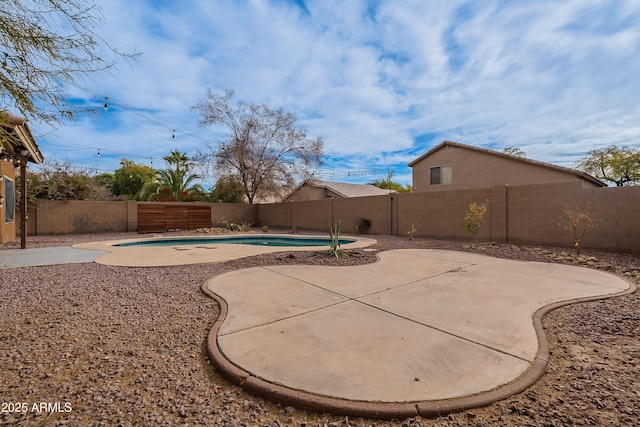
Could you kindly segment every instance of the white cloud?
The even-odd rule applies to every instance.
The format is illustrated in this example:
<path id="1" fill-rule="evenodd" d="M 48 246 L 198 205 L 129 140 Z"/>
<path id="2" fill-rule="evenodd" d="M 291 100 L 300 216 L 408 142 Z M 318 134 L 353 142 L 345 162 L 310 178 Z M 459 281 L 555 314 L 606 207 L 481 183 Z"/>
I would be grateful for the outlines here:
<path id="1" fill-rule="evenodd" d="M 160 157 L 175 148 L 192 154 L 203 141 L 183 135 L 173 141 L 167 128 L 208 137 L 216 130 L 196 128 L 198 116 L 189 109 L 210 88 L 215 91 L 234 89 L 239 99 L 282 107 L 297 114 L 311 136 L 323 136 L 330 159 L 340 159 L 344 171 L 393 167 L 405 179 L 411 175 L 405 164 L 445 138 L 500 150 L 509 145 L 523 148 L 530 157 L 568 166 L 595 146 L 638 144 L 637 100 L 640 96 L 640 5 L 633 0 L 509 2 L 426 2 L 306 1 L 303 8 L 294 2 L 279 0 L 153 2 L 114 0 L 102 5 L 107 24 L 97 31 L 122 50 L 138 49 L 143 54 L 138 64 L 120 64 L 116 70 L 84 82 L 93 94 L 70 88 L 70 93 L 100 105 L 99 94 L 131 107 L 135 112 L 115 108 L 91 121 L 72 122 L 52 136 L 41 137 L 46 157 L 49 143 L 70 148 L 84 145 Z M 136 115 L 136 111 L 154 119 L 162 126 Z"/>

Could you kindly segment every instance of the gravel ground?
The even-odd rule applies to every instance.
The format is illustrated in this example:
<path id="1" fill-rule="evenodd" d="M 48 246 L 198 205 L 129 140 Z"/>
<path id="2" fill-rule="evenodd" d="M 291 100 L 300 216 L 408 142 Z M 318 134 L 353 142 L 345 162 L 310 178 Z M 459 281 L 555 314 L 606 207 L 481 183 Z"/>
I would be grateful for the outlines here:
<path id="1" fill-rule="evenodd" d="M 323 426 L 475 426 L 638 425 L 640 418 L 640 298 L 637 294 L 563 307 L 549 314 L 543 322 L 550 342 L 551 357 L 545 375 L 525 392 L 489 406 L 434 419 L 415 418 L 395 421 L 356 419 L 301 411 L 253 397 L 222 379 L 208 363 L 205 340 L 219 310 L 215 302 L 201 293 L 200 286 L 207 278 L 231 270 L 255 265 L 305 263 L 336 263 L 336 259 L 314 258 L 312 253 L 296 253 L 292 259 L 287 253 L 266 255 L 218 264 L 151 268 L 116 267 L 87 263 L 0 270 L 0 425 L 84 426 L 97 425 Z M 588 251 L 579 259 L 556 248 L 456 242 L 374 236 L 379 250 L 398 248 L 439 248 L 474 251 L 504 258 L 552 262 L 577 263 L 608 270 L 636 283 L 640 282 L 640 260 L 637 256 Z M 82 242 L 137 237 L 136 234 L 29 237 L 28 247 L 59 246 Z M 340 259 L 341 264 L 373 262 L 376 256 L 365 252 L 361 257 Z M 19 247 L 19 240 L 3 245 L 0 249 Z"/>

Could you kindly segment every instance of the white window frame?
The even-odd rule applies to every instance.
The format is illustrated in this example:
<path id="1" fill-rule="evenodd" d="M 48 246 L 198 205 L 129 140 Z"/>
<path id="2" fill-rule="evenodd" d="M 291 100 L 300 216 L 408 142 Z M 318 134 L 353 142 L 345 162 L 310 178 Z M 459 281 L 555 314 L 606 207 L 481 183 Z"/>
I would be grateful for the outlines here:
<path id="1" fill-rule="evenodd" d="M 431 185 L 450 185 L 452 182 L 452 165 L 442 165 L 440 166 L 435 166 L 430 168 L 429 183 Z M 434 182 L 434 171 L 438 173 L 437 180 L 439 182 Z"/>

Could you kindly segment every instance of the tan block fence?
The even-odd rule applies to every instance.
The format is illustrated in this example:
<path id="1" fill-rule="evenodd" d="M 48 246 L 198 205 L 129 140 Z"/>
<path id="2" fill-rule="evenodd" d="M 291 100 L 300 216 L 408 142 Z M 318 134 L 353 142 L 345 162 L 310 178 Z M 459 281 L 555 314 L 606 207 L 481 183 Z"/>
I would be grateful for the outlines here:
<path id="1" fill-rule="evenodd" d="M 343 234 L 353 233 L 359 217 L 371 220 L 370 234 L 406 236 L 412 225 L 417 229 L 417 236 L 446 239 L 471 239 L 461 224 L 470 202 L 482 203 L 489 198 L 489 208 L 479 236 L 484 241 L 570 246 L 574 241 L 564 228 L 566 221 L 562 209 L 590 206 L 598 219 L 597 228 L 588 231 L 583 242 L 584 247 L 640 253 L 640 187 L 598 188 L 583 188 L 581 183 L 558 183 L 520 186 L 497 186 L 482 189 L 441 191 L 354 198 L 256 205 L 240 204 L 200 204 L 211 206 L 211 226 L 223 226 L 223 221 L 239 223 L 248 222 L 257 226 L 266 225 L 272 228 L 327 231 L 330 224 L 340 220 Z M 137 212 L 139 204 L 148 202 L 122 201 L 39 201 L 29 209 L 28 234 L 33 235 L 137 231 Z"/>

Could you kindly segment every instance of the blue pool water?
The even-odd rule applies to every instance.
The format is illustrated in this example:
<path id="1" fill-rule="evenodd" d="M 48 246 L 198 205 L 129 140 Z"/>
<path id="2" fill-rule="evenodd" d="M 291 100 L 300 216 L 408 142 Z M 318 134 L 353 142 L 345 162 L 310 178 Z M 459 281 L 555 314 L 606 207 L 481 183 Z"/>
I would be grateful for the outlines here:
<path id="1" fill-rule="evenodd" d="M 329 246 L 331 242 L 329 238 L 317 237 L 289 237 L 267 236 L 241 236 L 239 237 L 212 237 L 190 238 L 175 238 L 159 239 L 139 241 L 116 244 L 113 246 L 168 246 L 185 245 L 208 244 L 239 244 L 261 246 L 288 247 L 323 246 Z M 352 243 L 356 241 L 355 239 L 346 239 L 340 239 L 340 245 Z"/>

